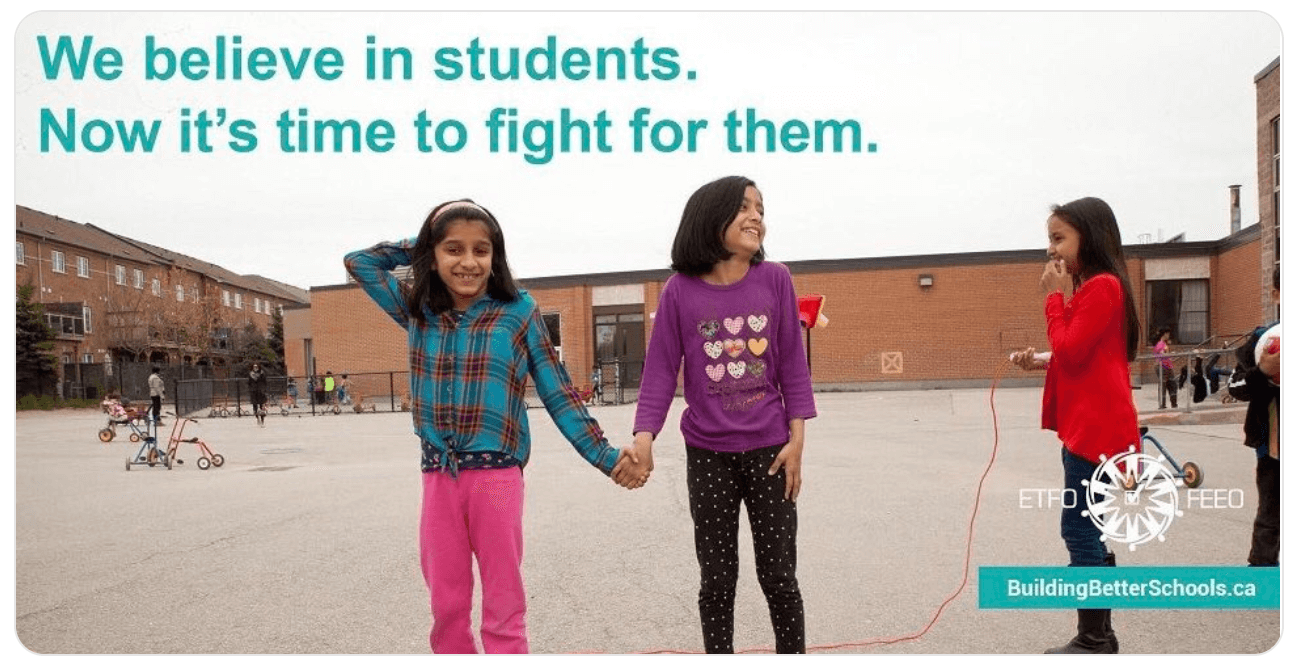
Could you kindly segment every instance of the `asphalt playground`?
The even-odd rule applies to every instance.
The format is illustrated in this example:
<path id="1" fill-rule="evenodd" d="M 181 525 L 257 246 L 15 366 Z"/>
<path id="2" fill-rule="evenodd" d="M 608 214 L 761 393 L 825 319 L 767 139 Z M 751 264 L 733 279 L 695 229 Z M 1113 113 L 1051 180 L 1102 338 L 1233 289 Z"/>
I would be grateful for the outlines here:
<path id="1" fill-rule="evenodd" d="M 36 654 L 427 654 L 428 600 L 417 562 L 419 455 L 408 413 L 270 416 L 262 429 L 250 418 L 205 418 L 189 430 L 225 458 L 224 466 L 199 471 L 197 446 L 183 443 L 175 469 L 124 466 L 133 447 L 122 432 L 108 445 L 96 438 L 105 416 L 91 409 L 17 413 L 15 438 L 16 642 Z M 819 393 L 819 417 L 809 422 L 799 512 L 799 577 L 806 607 L 807 642 L 813 652 L 888 654 L 1035 654 L 1074 635 L 1074 611 L 981 610 L 977 603 L 977 565 L 1064 565 L 1057 510 L 1022 491 L 1061 485 L 1060 451 L 1054 434 L 1039 430 L 1039 388 L 1012 388 L 996 392 L 1000 444 L 975 519 L 969 583 L 925 634 L 913 640 L 881 645 L 870 641 L 918 634 L 961 580 L 974 496 L 995 442 L 987 389 Z M 698 652 L 702 649 L 696 606 L 697 574 L 687 502 L 678 400 L 655 449 L 657 469 L 644 489 L 624 491 L 576 455 L 542 409 L 530 410 L 533 456 L 525 471 L 528 622 L 532 653 L 615 654 Z M 1117 551 L 1121 565 L 1244 565 L 1254 511 L 1254 453 L 1240 445 L 1241 424 L 1176 424 L 1165 418 L 1155 432 L 1179 462 L 1191 460 L 1203 469 L 1205 489 L 1242 490 L 1239 507 L 1186 507 L 1159 542 Z M 1280 642 L 1280 612 L 1271 610 L 1116 610 L 1113 620 L 1124 654 L 1259 654 Z M 774 646 L 768 616 L 754 574 L 749 534 L 743 519 L 735 643 L 739 649 L 763 653 Z M 617 444 L 629 443 L 634 405 L 593 407 L 592 412 Z"/>

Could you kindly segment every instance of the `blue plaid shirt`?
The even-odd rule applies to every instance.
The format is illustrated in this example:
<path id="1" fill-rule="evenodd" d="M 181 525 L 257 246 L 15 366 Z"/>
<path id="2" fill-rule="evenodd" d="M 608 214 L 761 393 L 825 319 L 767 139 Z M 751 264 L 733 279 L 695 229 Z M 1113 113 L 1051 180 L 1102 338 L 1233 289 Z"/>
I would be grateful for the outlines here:
<path id="1" fill-rule="evenodd" d="M 423 471 L 525 466 L 530 456 L 530 438 L 525 397 L 528 375 L 534 379 L 538 396 L 560 431 L 583 458 L 609 475 L 621 452 L 609 443 L 577 394 L 550 341 L 536 303 L 524 289 L 516 302 L 503 302 L 486 295 L 476 301 L 458 319 L 450 312 L 434 314 L 426 310 L 424 325 L 413 320 L 398 281 L 390 270 L 409 264 L 415 238 L 396 243 L 386 242 L 344 256 L 346 270 L 373 300 L 407 332 L 410 364 L 410 392 L 414 429 L 422 441 L 422 467 Z"/>

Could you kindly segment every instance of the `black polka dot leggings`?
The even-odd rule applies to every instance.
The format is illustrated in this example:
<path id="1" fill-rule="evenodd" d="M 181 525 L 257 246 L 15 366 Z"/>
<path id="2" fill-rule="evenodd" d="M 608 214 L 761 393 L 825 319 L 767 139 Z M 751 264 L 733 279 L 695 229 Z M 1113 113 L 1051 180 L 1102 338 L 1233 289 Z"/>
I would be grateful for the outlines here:
<path id="1" fill-rule="evenodd" d="M 733 653 L 735 591 L 738 575 L 739 503 L 746 503 L 751 528 L 758 581 L 766 598 L 774 630 L 777 653 L 805 653 L 804 608 L 796 576 L 796 549 L 797 515 L 795 504 L 784 499 L 786 477 L 783 469 L 772 477 L 767 473 L 782 446 L 773 446 L 740 453 L 721 453 L 687 446 L 687 480 L 697 556 L 701 573 L 699 606 L 706 653 Z"/>

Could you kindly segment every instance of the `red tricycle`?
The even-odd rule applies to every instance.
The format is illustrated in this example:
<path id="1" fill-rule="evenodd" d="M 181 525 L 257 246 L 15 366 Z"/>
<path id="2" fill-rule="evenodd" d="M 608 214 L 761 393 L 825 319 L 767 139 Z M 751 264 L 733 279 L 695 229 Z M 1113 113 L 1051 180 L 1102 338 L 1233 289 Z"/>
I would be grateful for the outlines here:
<path id="1" fill-rule="evenodd" d="M 167 448 L 168 459 L 181 463 L 176 457 L 180 443 L 193 443 L 200 451 L 200 456 L 197 461 L 198 468 L 205 471 L 212 466 L 221 467 L 225 461 L 222 455 L 214 453 L 204 441 L 197 437 L 183 438 L 184 430 L 187 423 L 197 424 L 198 420 L 191 418 L 176 416 L 173 425 Z"/>

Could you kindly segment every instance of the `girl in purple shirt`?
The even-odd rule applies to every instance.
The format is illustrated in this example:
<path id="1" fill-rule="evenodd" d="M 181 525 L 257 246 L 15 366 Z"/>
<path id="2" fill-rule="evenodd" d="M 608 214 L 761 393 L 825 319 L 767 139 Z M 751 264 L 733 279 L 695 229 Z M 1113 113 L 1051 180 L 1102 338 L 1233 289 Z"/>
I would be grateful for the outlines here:
<path id="1" fill-rule="evenodd" d="M 675 391 L 682 362 L 686 404 L 681 423 L 687 454 L 687 479 L 696 550 L 701 572 L 699 605 L 706 652 L 733 652 L 734 601 L 738 570 L 738 521 L 740 505 L 746 503 L 752 528 L 758 580 L 767 599 L 779 654 L 805 652 L 803 604 L 796 577 L 796 498 L 800 489 L 805 420 L 816 414 L 792 279 L 785 265 L 764 261 L 764 211 L 762 195 L 750 179 L 731 175 L 697 189 L 686 205 L 672 250 L 672 275 L 663 288 L 644 365 L 635 421 L 634 455 L 619 464 L 613 478 L 641 475 L 640 469 L 652 469 L 652 443 L 665 422 Z"/>

